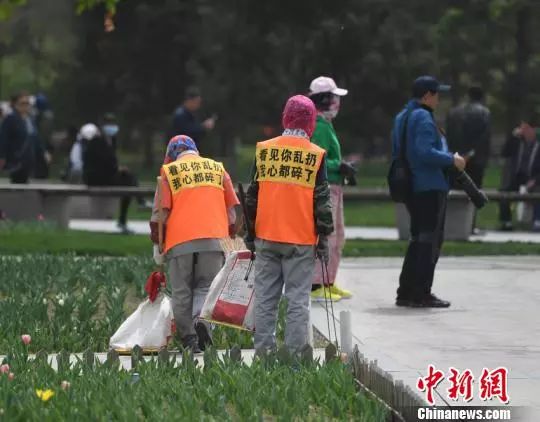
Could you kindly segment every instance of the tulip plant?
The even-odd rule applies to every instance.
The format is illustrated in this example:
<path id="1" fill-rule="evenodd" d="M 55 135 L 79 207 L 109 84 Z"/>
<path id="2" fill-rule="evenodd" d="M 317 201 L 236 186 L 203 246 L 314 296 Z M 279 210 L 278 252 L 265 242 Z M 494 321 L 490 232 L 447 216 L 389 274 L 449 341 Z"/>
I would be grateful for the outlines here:
<path id="1" fill-rule="evenodd" d="M 80 362 L 54 371 L 45 361 L 30 361 L 22 354 L 15 353 L 5 359 L 15 377 L 10 379 L 5 373 L 0 373 L 0 420 L 48 421 L 91 420 L 116 420 L 121 421 L 144 420 L 223 420 L 227 421 L 238 420 L 314 420 L 386 421 L 387 414 L 380 405 L 357 391 L 351 371 L 338 360 L 327 363 L 285 364 L 276 360 L 256 360 L 249 366 L 226 357 L 205 359 L 204 368 L 189 360 L 177 366 L 153 361 L 139 364 L 136 370 L 127 371 L 107 364 L 97 364 L 91 368 Z"/>
<path id="2" fill-rule="evenodd" d="M 284 420 L 332 420 L 385 421 L 386 415 L 380 405 L 358 392 L 350 369 L 338 360 L 326 364 L 256 360 L 250 366 L 227 357 L 205 359 L 204 369 L 187 359 L 179 367 L 154 361 L 139 364 L 135 370 L 128 371 L 106 364 L 99 364 L 89 367 L 82 361 L 73 365 L 63 365 L 56 372 L 42 359 L 31 360 L 27 355 L 40 351 L 51 353 L 63 351 L 74 353 L 89 349 L 94 352 L 107 351 L 110 336 L 145 297 L 144 284 L 153 267 L 150 259 L 138 257 L 120 258 L 94 258 L 63 255 L 0 256 L 0 357 L 0 407 L 0 420 L 48 421 L 77 420 Z M 219 327 L 214 334 L 216 348 L 226 349 L 236 344 L 244 348 L 253 348 L 250 333 Z M 278 337 L 283 336 L 282 316 L 278 328 Z"/>

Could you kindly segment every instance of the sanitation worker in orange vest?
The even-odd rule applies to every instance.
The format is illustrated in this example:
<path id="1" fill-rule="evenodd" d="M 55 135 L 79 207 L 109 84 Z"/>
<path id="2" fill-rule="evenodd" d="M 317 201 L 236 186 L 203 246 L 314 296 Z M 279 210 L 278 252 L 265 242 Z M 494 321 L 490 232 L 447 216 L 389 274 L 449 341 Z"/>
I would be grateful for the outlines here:
<path id="1" fill-rule="evenodd" d="M 247 221 L 251 226 L 245 239 L 248 249 L 256 250 L 255 269 L 255 349 L 260 350 L 272 350 L 276 348 L 275 334 L 278 306 L 284 287 L 284 294 L 288 301 L 285 335 L 285 344 L 293 354 L 308 343 L 310 292 L 316 256 L 328 263 L 328 246 L 327 237 L 333 230 L 329 185 L 327 181 L 324 150 L 309 141 L 314 129 L 317 112 L 312 101 L 305 96 L 297 95 L 287 101 L 283 114 L 283 125 L 285 130 L 282 135 L 257 144 L 254 171 L 246 197 Z"/>
<path id="2" fill-rule="evenodd" d="M 172 138 L 168 145 L 164 164 L 161 169 L 161 199 L 164 218 L 164 249 L 160 252 L 158 245 L 159 239 L 158 228 L 159 214 L 155 203 L 151 223 L 151 237 L 154 244 L 154 258 L 159 265 L 166 258 L 169 272 L 169 282 L 172 288 L 172 303 L 177 332 L 183 346 L 197 353 L 211 343 L 210 329 L 205 322 L 197 320 L 210 286 L 225 261 L 219 239 L 235 235 L 236 207 L 239 203 L 230 178 L 221 163 L 200 156 L 193 140 L 184 134 Z"/>

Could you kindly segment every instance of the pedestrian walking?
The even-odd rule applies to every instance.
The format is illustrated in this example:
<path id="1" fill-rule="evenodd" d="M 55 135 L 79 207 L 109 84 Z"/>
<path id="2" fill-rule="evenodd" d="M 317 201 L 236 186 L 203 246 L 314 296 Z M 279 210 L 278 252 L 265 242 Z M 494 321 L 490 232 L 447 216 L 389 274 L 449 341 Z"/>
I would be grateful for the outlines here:
<path id="1" fill-rule="evenodd" d="M 449 114 L 447 120 L 447 128 L 446 132 L 448 143 L 450 149 L 457 152 L 466 159 L 466 171 L 478 188 L 482 187 L 484 174 L 488 163 L 491 149 L 491 121 L 490 112 L 484 103 L 485 94 L 480 86 L 471 86 L 468 91 L 468 101 L 452 109 Z"/>
<path id="2" fill-rule="evenodd" d="M 0 170 L 5 168 L 9 174 L 11 183 L 27 183 L 30 177 L 34 175 L 37 158 L 41 158 L 46 161 L 50 159 L 40 141 L 37 130 L 30 112 L 31 108 L 30 96 L 24 91 L 13 96 L 11 100 L 12 112 L 4 118 L 0 127 Z"/>
<path id="3" fill-rule="evenodd" d="M 452 109 L 447 117 L 446 134 L 449 148 L 457 152 L 465 158 L 466 162 L 466 166 L 465 170 L 477 187 L 482 188 L 484 175 L 489 159 L 491 147 L 491 123 L 490 112 L 484 103 L 485 94 L 480 86 L 471 86 L 468 91 L 468 101 Z M 473 221 L 472 234 L 479 234 L 480 230 L 476 228 L 476 213 Z M 455 188 L 459 185 L 454 182 Z"/>
<path id="4" fill-rule="evenodd" d="M 199 151 L 204 151 L 202 143 L 206 134 L 214 129 L 217 117 L 213 116 L 208 118 L 201 122 L 197 119 L 197 112 L 201 109 L 203 100 L 200 90 L 196 87 L 189 87 L 186 91 L 182 105 L 176 109 L 173 117 L 171 137 L 181 134 L 188 136 L 193 139 Z"/>
<path id="5" fill-rule="evenodd" d="M 114 116 L 108 112 L 104 117 L 104 123 L 97 132 L 93 130 L 88 132 L 92 134 L 92 138 L 86 138 L 81 145 L 83 168 L 83 179 L 86 184 L 90 186 L 121 186 L 136 187 L 139 185 L 138 180 L 134 173 L 126 166 L 119 164 L 117 152 L 118 143 L 117 136 L 119 129 Z M 132 198 L 131 196 L 122 196 L 120 199 L 119 216 L 117 225 L 123 234 L 133 234 L 127 224 L 128 213 Z M 142 197 L 136 197 L 137 201 L 143 207 L 145 203 Z M 83 128 L 96 127 L 94 124 L 86 124 L 81 129 L 81 134 Z"/>

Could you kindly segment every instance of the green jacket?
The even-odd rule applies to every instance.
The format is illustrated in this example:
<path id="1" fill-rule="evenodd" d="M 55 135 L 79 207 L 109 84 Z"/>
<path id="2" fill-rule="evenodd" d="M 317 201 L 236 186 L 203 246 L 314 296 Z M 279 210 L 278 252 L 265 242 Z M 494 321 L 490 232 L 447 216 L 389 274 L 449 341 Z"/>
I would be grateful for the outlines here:
<path id="1" fill-rule="evenodd" d="M 312 142 L 322 148 L 326 151 L 326 161 L 328 180 L 329 184 L 343 184 L 343 178 L 339 170 L 342 159 L 340 145 L 334 128 L 331 122 L 328 121 L 319 115 L 317 118 L 316 126 L 313 134 L 311 138 Z"/>

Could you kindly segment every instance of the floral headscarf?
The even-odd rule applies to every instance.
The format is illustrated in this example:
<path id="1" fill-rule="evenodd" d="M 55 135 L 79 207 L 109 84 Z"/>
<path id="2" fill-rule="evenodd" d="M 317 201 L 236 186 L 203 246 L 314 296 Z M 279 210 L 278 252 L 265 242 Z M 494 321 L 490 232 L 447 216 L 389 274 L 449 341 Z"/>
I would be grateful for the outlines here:
<path id="1" fill-rule="evenodd" d="M 170 139 L 168 144 L 166 153 L 164 161 L 164 165 L 170 163 L 176 160 L 181 153 L 185 151 L 193 151 L 199 153 L 195 143 L 192 138 L 185 135 L 177 135 Z"/>

